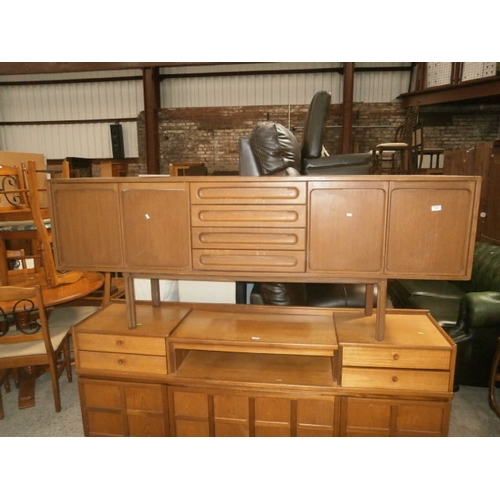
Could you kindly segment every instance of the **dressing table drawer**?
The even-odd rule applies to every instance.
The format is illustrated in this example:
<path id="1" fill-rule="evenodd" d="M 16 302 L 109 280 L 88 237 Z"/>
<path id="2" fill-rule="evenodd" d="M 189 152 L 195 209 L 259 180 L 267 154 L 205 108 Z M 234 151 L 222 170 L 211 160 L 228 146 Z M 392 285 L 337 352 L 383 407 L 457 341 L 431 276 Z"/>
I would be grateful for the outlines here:
<path id="1" fill-rule="evenodd" d="M 441 391 L 445 392 L 449 390 L 450 378 L 450 373 L 446 371 L 417 370 L 378 368 L 358 368 L 344 367 L 342 370 L 342 387 L 351 388 L 374 389 L 406 390 L 415 391 Z"/>
<path id="2" fill-rule="evenodd" d="M 114 335 L 104 334 L 78 333 L 76 342 L 79 350 L 84 351 L 92 351 L 137 354 L 166 356 L 166 344 L 164 338 L 158 338 L 142 336 Z"/>

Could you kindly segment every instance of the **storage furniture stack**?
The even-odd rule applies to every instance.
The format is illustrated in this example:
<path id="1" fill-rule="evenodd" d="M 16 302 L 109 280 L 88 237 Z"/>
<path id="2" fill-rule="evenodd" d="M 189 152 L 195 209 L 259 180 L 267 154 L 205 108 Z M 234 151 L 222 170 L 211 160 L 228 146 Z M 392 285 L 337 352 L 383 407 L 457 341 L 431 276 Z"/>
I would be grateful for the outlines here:
<path id="1" fill-rule="evenodd" d="M 125 178 L 53 180 L 50 185 L 56 258 L 60 268 L 124 272 L 127 302 L 115 302 L 73 330 L 85 435 L 155 435 L 176 436 L 287 435 L 447 435 L 457 347 L 426 311 L 385 310 L 388 278 L 467 279 L 470 275 L 478 211 L 480 179 L 476 177 L 382 176 L 348 177 L 266 178 Z M 269 306 L 159 303 L 155 289 L 161 277 L 176 279 L 259 281 L 369 283 L 378 287 L 377 310 L 366 309 L 274 308 Z M 151 278 L 153 286 L 152 303 L 134 301 L 133 277 Z"/>

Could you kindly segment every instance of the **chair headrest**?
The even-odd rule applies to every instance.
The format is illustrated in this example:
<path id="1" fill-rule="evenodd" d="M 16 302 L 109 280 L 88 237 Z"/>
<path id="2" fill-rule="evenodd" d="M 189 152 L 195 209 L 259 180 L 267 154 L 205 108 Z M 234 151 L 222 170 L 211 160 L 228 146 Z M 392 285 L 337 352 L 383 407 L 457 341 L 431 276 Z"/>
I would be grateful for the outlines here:
<path id="1" fill-rule="evenodd" d="M 300 173 L 300 146 L 297 140 L 291 131 L 282 125 L 274 122 L 259 122 L 252 131 L 250 137 L 250 146 L 257 162 L 262 175 L 274 175 L 282 173 L 291 167 Z"/>

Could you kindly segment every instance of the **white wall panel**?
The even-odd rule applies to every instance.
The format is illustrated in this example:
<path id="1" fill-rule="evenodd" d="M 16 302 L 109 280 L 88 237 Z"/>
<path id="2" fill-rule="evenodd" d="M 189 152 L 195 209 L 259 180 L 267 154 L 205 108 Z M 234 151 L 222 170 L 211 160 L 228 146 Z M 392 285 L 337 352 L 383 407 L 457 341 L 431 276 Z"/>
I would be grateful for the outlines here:
<path id="1" fill-rule="evenodd" d="M 211 66 L 162 68 L 161 74 L 172 76 L 161 81 L 160 93 L 161 107 L 196 107 L 274 105 L 303 105 L 308 103 L 317 90 L 330 90 L 333 103 L 341 103 L 343 98 L 343 77 L 337 71 L 277 74 L 250 74 L 210 76 L 218 72 L 292 70 L 337 69 L 342 67 L 342 63 L 285 63 L 226 64 Z M 40 84 L 0 86 L 0 121 L 9 122 L 90 120 L 116 120 L 122 118 L 136 118 L 144 109 L 142 80 L 99 81 L 43 84 L 42 81 L 139 76 L 143 74 L 138 70 L 50 75 L 0 76 L 1 82 L 40 81 Z M 23 125 L 0 126 L 0 148 L 30 152 L 41 152 L 49 159 L 77 156 L 101 158 L 112 156 L 109 122 L 104 123 Z M 354 102 L 390 102 L 408 90 L 410 72 L 374 72 L 356 72 L 354 82 Z M 122 122 L 125 156 L 138 157 L 137 130 L 135 122 Z M 393 66 L 409 66 L 409 63 L 356 63 L 356 67 Z M 175 78 L 175 75 L 192 75 L 201 75 Z"/>
<path id="2" fill-rule="evenodd" d="M 162 81 L 160 88 L 162 107 L 167 108 L 192 107 L 240 106 L 307 104 L 317 90 L 328 90 L 332 92 L 332 102 L 342 102 L 342 77 L 337 73 L 310 73 L 312 74 L 262 75 L 248 75 L 244 76 L 171 78 Z"/>
<path id="3" fill-rule="evenodd" d="M 111 137 L 109 123 L 90 123 L 88 124 L 35 125 L 8 127 L 0 127 L 0 148 L 13 151 L 31 152 L 44 154 L 47 159 L 64 158 L 70 156 L 98 158 L 112 158 Z M 122 126 L 125 157 L 134 157 L 138 155 L 137 127 L 135 122 L 123 122 Z"/>

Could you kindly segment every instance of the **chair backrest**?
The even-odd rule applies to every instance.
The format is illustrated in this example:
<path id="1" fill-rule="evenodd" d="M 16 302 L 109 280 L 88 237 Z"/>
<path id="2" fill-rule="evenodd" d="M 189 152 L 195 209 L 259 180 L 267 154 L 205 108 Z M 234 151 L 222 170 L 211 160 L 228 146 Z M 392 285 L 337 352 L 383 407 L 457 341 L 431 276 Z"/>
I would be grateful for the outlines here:
<path id="1" fill-rule="evenodd" d="M 327 91 L 319 91 L 312 98 L 308 111 L 303 131 L 301 147 L 301 158 L 306 159 L 317 158 L 321 158 L 326 129 L 326 125 L 329 114 L 331 101 L 331 93 Z"/>
<path id="2" fill-rule="evenodd" d="M 5 359 L 15 357 L 21 358 L 14 364 L 19 367 L 28 365 L 51 364 L 50 358 L 54 351 L 50 337 L 48 322 L 40 286 L 31 287 L 0 286 L 0 303 L 9 306 L 9 313 L 0 308 L 0 346 L 11 346 L 15 344 L 26 344 L 26 347 L 13 354 L 13 349 L 6 347 L 0 350 L 0 368 L 13 365 L 10 360 L 7 366 Z M 44 349 L 32 349 L 33 343 L 43 341 Z"/>
<path id="3" fill-rule="evenodd" d="M 21 169 L 14 166 L 0 165 L 0 212 L 8 212 L 12 216 L 14 220 L 18 220 L 29 219 L 30 210 L 27 195 L 28 192 L 25 183 L 25 179 Z"/>

